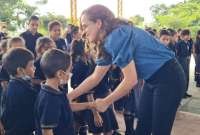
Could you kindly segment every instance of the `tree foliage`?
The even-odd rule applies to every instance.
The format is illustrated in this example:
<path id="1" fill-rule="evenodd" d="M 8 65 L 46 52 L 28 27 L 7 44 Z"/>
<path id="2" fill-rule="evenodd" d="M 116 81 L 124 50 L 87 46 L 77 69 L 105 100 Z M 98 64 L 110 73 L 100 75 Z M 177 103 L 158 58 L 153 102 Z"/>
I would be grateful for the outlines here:
<path id="1" fill-rule="evenodd" d="M 165 4 L 156 5 L 152 6 L 150 10 L 151 10 L 153 16 L 155 21 L 154 21 L 153 25 L 158 28 L 164 27 L 168 27 L 176 29 L 181 28 L 188 28 L 192 30 L 192 31 L 194 35 L 199 28 L 200 30 L 200 0 L 186 0 L 183 2 L 181 2 L 177 4 L 169 6 L 163 5 Z"/>

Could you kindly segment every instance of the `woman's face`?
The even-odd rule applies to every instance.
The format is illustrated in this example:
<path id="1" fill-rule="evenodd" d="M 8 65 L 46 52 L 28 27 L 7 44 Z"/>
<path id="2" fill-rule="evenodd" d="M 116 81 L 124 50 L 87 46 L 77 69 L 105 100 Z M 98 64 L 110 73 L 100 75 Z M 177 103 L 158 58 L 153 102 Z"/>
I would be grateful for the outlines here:
<path id="1" fill-rule="evenodd" d="M 81 17 L 81 22 L 83 33 L 86 34 L 86 38 L 87 38 L 89 42 L 94 42 L 98 41 L 99 32 L 102 24 L 103 23 L 99 20 L 98 20 L 95 22 L 94 22 L 88 19 L 90 18 L 86 17 L 88 16 L 83 14 Z"/>

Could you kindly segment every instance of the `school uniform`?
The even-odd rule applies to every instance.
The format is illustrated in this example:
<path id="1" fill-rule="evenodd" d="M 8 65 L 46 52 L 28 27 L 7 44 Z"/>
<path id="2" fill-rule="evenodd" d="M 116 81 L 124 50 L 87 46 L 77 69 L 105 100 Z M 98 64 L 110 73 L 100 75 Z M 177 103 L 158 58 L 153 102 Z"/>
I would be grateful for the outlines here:
<path id="1" fill-rule="evenodd" d="M 70 107 L 69 102 L 66 95 L 66 91 L 62 90 L 59 91 L 52 88 L 46 85 L 42 85 L 41 88 L 41 89 L 36 100 L 35 107 L 35 113 L 36 131 L 36 135 L 42 135 L 42 129 L 52 129 L 54 135 L 75 135 L 74 131 L 73 120 L 73 116 L 72 111 Z"/>
<path id="2" fill-rule="evenodd" d="M 93 117 L 92 111 L 88 110 L 87 113 L 86 117 L 89 128 L 89 132 L 92 133 L 104 133 L 108 132 L 112 130 L 117 130 L 118 128 L 118 124 L 115 115 L 111 106 L 104 112 L 103 113 L 99 113 L 102 118 L 103 122 L 103 126 L 101 127 L 96 127 L 94 121 L 94 115 Z M 94 99 L 101 98 L 106 98 L 104 97 L 108 96 L 109 92 L 108 77 L 108 73 L 97 86 L 92 90 L 89 92 L 93 93 Z M 94 72 L 95 65 L 91 63 L 93 62 L 91 60 L 90 71 L 91 74 L 93 70 Z"/>
<path id="3" fill-rule="evenodd" d="M 113 91 L 114 91 L 121 82 L 122 77 L 122 73 L 120 68 L 118 67 L 117 67 L 113 69 L 111 67 L 111 70 L 109 72 L 109 86 L 112 92 Z M 123 109 L 125 101 L 125 97 L 122 98 L 118 100 L 119 101 L 114 102 L 114 107 L 116 111 L 123 111 Z"/>
<path id="4" fill-rule="evenodd" d="M 125 25 L 120 25 L 111 32 L 105 39 L 104 43 L 104 47 L 105 51 L 110 55 L 106 57 L 101 57 L 96 60 L 97 65 L 104 66 L 114 64 L 122 69 L 128 65 L 132 61 L 134 61 L 136 69 L 138 79 L 142 79 L 145 80 L 144 88 L 141 96 L 139 110 L 139 119 L 136 131 L 136 135 L 150 135 L 151 133 L 155 135 L 169 135 L 172 127 L 176 112 L 180 102 L 183 96 L 186 84 L 184 73 L 180 65 L 175 58 L 174 53 L 167 48 L 161 43 L 143 30 L 133 26 Z"/>
<path id="5" fill-rule="evenodd" d="M 174 43 L 170 42 L 168 46 L 175 54 L 176 56 L 176 46 L 175 48 L 176 44 L 177 43 Z"/>
<path id="6" fill-rule="evenodd" d="M 67 46 L 64 39 L 60 38 L 58 38 L 58 39 L 54 41 L 56 45 L 57 49 L 64 50 L 62 51 L 67 51 Z"/>
<path id="7" fill-rule="evenodd" d="M 189 42 L 186 42 L 182 40 L 181 40 L 177 43 L 176 47 L 177 53 L 177 58 L 182 67 L 184 71 L 187 83 L 187 88 L 186 86 L 185 94 L 188 90 L 189 82 L 189 59 L 188 61 L 190 54 Z"/>
<path id="8" fill-rule="evenodd" d="M 36 57 L 35 45 L 36 47 L 36 42 L 38 38 L 44 36 L 40 33 L 36 32 L 34 36 L 29 30 L 26 31 L 20 34 L 20 38 L 21 37 L 25 40 L 25 44 L 26 48 L 30 50 L 33 54 L 35 54 Z"/>
<path id="9" fill-rule="evenodd" d="M 73 62 L 72 74 L 73 74 L 71 78 L 71 87 L 74 89 L 84 81 L 88 76 L 89 70 L 89 66 L 87 62 L 83 61 L 81 57 L 79 56 L 77 56 L 75 60 Z M 85 120 L 86 115 L 87 115 L 85 110 L 82 111 L 74 112 L 74 116 L 75 122 L 79 127 L 78 128 L 80 129 L 76 129 L 77 134 L 84 135 L 82 134 L 87 134 L 87 130 L 88 130 L 86 119 Z M 80 96 L 76 99 L 76 102 L 80 103 L 84 102 L 88 102 L 87 99 L 87 94 L 84 94 Z"/>
<path id="10" fill-rule="evenodd" d="M 1 119 L 2 123 L 4 126 L 6 135 L 32 135 L 35 128 L 34 117 L 34 105 L 36 98 L 38 92 L 34 89 L 33 88 L 30 82 L 31 81 L 24 78 L 14 78 L 9 81 L 8 90 L 7 90 L 5 110 L 4 111 Z"/>
<path id="11" fill-rule="evenodd" d="M 46 78 L 42 70 L 40 65 L 41 57 L 39 58 L 37 58 L 34 63 L 35 68 L 35 72 L 34 79 L 41 80 L 46 80 Z M 33 86 L 37 89 L 40 89 L 40 84 L 36 85 Z"/>
<path id="12" fill-rule="evenodd" d="M 67 50 L 69 51 L 71 47 L 72 37 L 71 33 L 67 33 L 65 40 L 65 42 L 67 46 Z"/>
<path id="13" fill-rule="evenodd" d="M 5 90 L 2 86 L 1 84 L 1 91 L 0 106 L 0 114 L 1 116 L 5 108 L 6 98 L 6 94 L 7 90 Z M 10 77 L 6 69 L 2 66 L 1 65 L 0 72 L 0 82 L 6 81 L 4 82 L 9 82 L 10 78 Z"/>

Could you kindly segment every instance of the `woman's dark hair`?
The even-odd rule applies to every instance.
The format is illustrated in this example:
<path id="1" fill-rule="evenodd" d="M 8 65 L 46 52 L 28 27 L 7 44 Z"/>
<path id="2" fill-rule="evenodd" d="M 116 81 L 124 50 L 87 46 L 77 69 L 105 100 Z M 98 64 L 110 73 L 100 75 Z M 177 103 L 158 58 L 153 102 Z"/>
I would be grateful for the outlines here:
<path id="1" fill-rule="evenodd" d="M 89 19 L 90 21 L 95 22 L 98 20 L 101 20 L 102 22 L 102 26 L 101 31 L 103 31 L 107 34 L 104 36 L 106 36 L 114 29 L 121 25 L 130 25 L 128 21 L 127 20 L 123 20 L 115 17 L 111 10 L 106 7 L 102 5 L 93 5 L 82 12 L 81 16 L 86 15 Z M 99 45 L 97 46 L 98 54 L 97 56 L 100 57 L 105 56 L 108 54 L 104 51 L 106 50 L 103 48 L 104 41 L 100 41 Z M 82 30 L 82 26 L 81 24 L 81 28 Z"/>
<path id="2" fill-rule="evenodd" d="M 40 62 L 42 70 L 44 74 L 47 78 L 54 78 L 56 74 L 57 71 L 60 70 L 66 71 L 69 67 L 71 63 L 71 59 L 70 55 L 69 55 L 66 53 L 58 49 L 52 49 L 47 51 L 43 54 L 43 55 L 41 59 L 41 62 Z"/>

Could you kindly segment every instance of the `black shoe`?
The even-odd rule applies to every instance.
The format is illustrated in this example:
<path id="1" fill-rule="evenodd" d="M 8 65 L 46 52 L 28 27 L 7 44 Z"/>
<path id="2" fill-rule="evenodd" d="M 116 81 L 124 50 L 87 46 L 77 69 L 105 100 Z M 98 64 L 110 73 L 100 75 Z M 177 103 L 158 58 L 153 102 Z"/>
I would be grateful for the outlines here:
<path id="1" fill-rule="evenodd" d="M 196 87 L 200 87 L 200 83 L 196 83 Z"/>
<path id="2" fill-rule="evenodd" d="M 184 98 L 191 98 L 193 96 L 187 93 L 185 93 Z"/>

